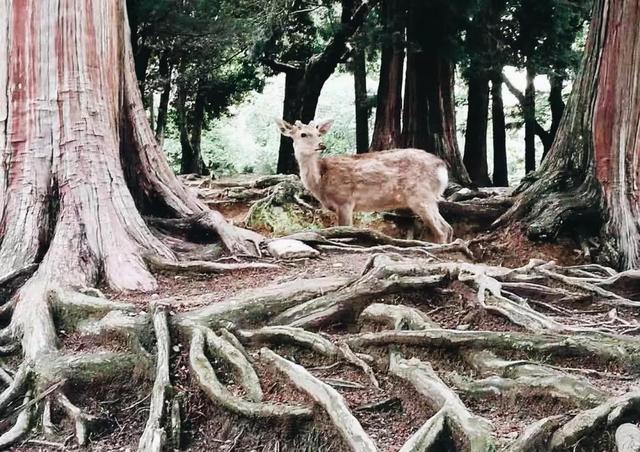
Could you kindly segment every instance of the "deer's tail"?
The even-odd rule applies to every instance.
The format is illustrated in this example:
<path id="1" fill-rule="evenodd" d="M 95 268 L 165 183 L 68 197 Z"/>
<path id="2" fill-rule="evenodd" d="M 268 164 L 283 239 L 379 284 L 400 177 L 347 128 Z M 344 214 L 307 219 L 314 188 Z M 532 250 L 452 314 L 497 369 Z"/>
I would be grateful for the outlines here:
<path id="1" fill-rule="evenodd" d="M 436 176 L 439 186 L 436 194 L 438 199 L 443 199 L 443 195 L 448 185 L 449 178 L 448 175 L 448 171 L 446 165 L 442 164 L 437 167 L 436 172 Z"/>

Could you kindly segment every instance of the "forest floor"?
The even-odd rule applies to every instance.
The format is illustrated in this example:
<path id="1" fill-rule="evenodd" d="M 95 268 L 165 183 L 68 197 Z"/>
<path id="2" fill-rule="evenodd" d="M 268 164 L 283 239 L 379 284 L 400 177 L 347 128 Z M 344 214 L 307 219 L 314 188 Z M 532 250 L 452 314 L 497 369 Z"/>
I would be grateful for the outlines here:
<path id="1" fill-rule="evenodd" d="M 344 399 L 350 412 L 380 451 L 397 451 L 440 409 L 438 398 L 458 395 L 464 415 L 486 428 L 499 451 L 509 447 L 529 428 L 544 419 L 537 433 L 550 437 L 555 429 L 580 413 L 637 389 L 638 357 L 626 359 L 597 347 L 543 348 L 522 344 L 476 346 L 472 341 L 450 344 L 436 340 L 424 345 L 418 341 L 380 342 L 362 340 L 363 334 L 390 331 L 375 315 L 363 316 L 363 309 L 372 306 L 412 308 L 443 330 L 457 332 L 498 332 L 510 335 L 545 335 L 547 331 L 526 317 L 539 312 L 553 327 L 549 334 L 590 336 L 613 334 L 635 341 L 640 333 L 640 308 L 609 303 L 612 299 L 577 284 L 602 275 L 599 268 L 592 268 L 579 245 L 569 239 L 555 244 L 531 243 L 515 228 L 493 232 L 482 231 L 462 221 L 453 224 L 457 237 L 466 241 L 471 254 L 458 250 L 439 252 L 430 257 L 402 256 L 398 262 L 421 260 L 420 265 L 443 264 L 460 266 L 467 264 L 514 269 L 524 268 L 534 259 L 556 263 L 550 270 L 567 278 L 549 278 L 547 293 L 534 277 L 529 288 L 514 279 L 508 295 L 512 300 L 529 301 L 525 314 L 513 312 L 503 306 L 479 303 L 477 284 L 454 273 L 432 284 L 408 285 L 397 290 L 365 293 L 336 319 L 311 330 L 334 344 L 349 343 L 369 363 L 378 384 L 360 367 L 301 345 L 295 341 L 243 340 L 263 391 L 263 402 L 315 405 L 311 421 L 252 419 L 233 414 L 211 402 L 196 383 L 190 367 L 188 339 L 171 337 L 171 381 L 182 408 L 181 450 L 204 451 L 351 451 L 329 414 L 286 377 L 259 359 L 261 346 L 268 343 L 271 350 L 306 369 L 312 376 L 334 388 Z M 139 313 L 149 312 L 149 300 L 171 300 L 167 309 L 170 317 L 236 298 L 244 298 L 246 293 L 301 280 L 324 278 L 356 280 L 367 272 L 373 255 L 387 252 L 348 249 L 321 249 L 318 257 L 285 261 L 262 260 L 278 264 L 277 268 L 238 270 L 226 273 L 207 274 L 157 271 L 159 287 L 154 294 L 105 292 L 107 298 L 135 305 Z M 149 413 L 149 396 L 153 382 L 141 374 L 103 383 L 75 400 L 68 390 L 72 402 L 99 417 L 103 423 L 91 433 L 88 449 L 94 451 L 136 450 Z M 558 450 L 589 451 L 614 451 L 615 428 L 596 421 L 589 432 L 560 444 Z M 413 378 L 389 371 L 391 353 L 428 363 L 437 377 L 428 372 L 431 388 L 440 385 L 439 393 L 429 398 Z M 64 348 L 70 351 L 119 350 L 127 346 L 120 336 L 98 343 L 77 333 L 60 332 Z M 30 437 L 11 450 L 80 450 L 66 434 Z M 451 441 L 441 440 L 431 451 L 468 450 L 476 435 L 454 421 L 449 423 Z M 237 223 L 243 222 L 255 200 L 234 201 L 218 194 L 214 206 Z M 215 373 L 230 393 L 242 398 L 247 394 L 224 359 L 211 359 Z M 399 238 L 404 232 L 379 217 L 365 216 L 363 225 Z M 640 285 L 614 286 L 621 299 L 639 299 Z M 306 220 L 315 227 L 330 226 L 331 215 L 315 212 Z M 478 356 L 469 358 L 471 349 L 489 353 L 495 362 L 478 363 Z M 264 225 L 253 228 L 268 236 L 289 234 Z M 625 419 L 637 424 L 640 420 L 638 413 L 625 413 Z M 62 412 L 52 411 L 52 421 L 62 420 Z M 302 220 L 293 221 L 293 230 Z"/>

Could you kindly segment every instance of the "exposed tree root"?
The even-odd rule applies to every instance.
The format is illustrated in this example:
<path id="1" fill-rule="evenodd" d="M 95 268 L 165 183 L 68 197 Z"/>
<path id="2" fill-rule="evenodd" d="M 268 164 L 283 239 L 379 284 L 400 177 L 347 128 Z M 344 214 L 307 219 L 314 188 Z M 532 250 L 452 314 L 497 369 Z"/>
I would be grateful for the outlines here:
<path id="1" fill-rule="evenodd" d="M 260 402 L 263 398 L 263 394 L 258 377 L 253 367 L 243 353 L 224 337 L 216 335 L 213 331 L 207 329 L 205 338 L 210 354 L 219 357 L 224 360 L 231 366 L 238 383 L 244 390 L 248 399 L 253 402 Z"/>
<path id="2" fill-rule="evenodd" d="M 204 353 L 205 339 L 205 332 L 195 328 L 191 341 L 190 360 L 191 368 L 201 388 L 213 402 L 220 405 L 231 412 L 251 418 L 299 418 L 310 417 L 312 413 L 310 409 L 303 407 L 250 402 L 234 395 L 218 380 L 212 367 Z"/>
<path id="3" fill-rule="evenodd" d="M 635 341 L 620 337 L 596 337 L 581 335 L 566 335 L 552 334 L 538 335 L 527 333 L 483 331 L 467 331 L 440 329 L 425 329 L 418 331 L 387 331 L 375 333 L 365 333 L 352 336 L 346 340 L 351 346 L 358 347 L 376 345 L 384 345 L 401 344 L 458 349 L 464 347 L 470 347 L 482 349 L 515 350 L 552 354 L 562 356 L 577 356 L 598 357 L 604 360 L 612 360 L 624 365 L 637 367 L 640 363 L 640 345 Z"/>
<path id="4" fill-rule="evenodd" d="M 422 425 L 420 429 L 413 434 L 405 443 L 400 450 L 400 452 L 423 452 L 436 451 L 435 447 L 446 430 L 446 409 L 442 408 L 433 416 Z"/>
<path id="5" fill-rule="evenodd" d="M 96 417 L 85 413 L 71 402 L 64 393 L 61 392 L 57 395 L 56 400 L 61 406 L 69 417 L 73 420 L 75 427 L 75 434 L 78 445 L 86 445 L 87 441 L 89 424 L 93 422 L 97 419 Z"/>
<path id="6" fill-rule="evenodd" d="M 568 399 L 579 405 L 590 407 L 602 402 L 607 398 L 607 394 L 592 385 L 585 379 L 568 374 L 541 364 L 524 361 L 509 361 L 500 359 L 489 350 L 463 352 L 463 356 L 473 369 L 481 375 L 493 375 L 487 378 L 468 382 L 459 377 L 458 386 L 465 391 L 473 394 L 482 395 L 486 393 L 500 394 L 509 392 L 525 394 L 533 390 L 539 390 L 554 397 Z"/>
<path id="7" fill-rule="evenodd" d="M 341 354 L 339 348 L 330 341 L 318 334 L 310 332 L 300 328 L 285 326 L 268 326 L 257 330 L 247 331 L 238 331 L 239 337 L 243 340 L 252 342 L 256 344 L 279 343 L 286 343 L 299 345 L 314 351 L 324 356 L 335 358 Z"/>
<path id="8" fill-rule="evenodd" d="M 225 263 L 201 261 L 178 262 L 170 261 L 153 257 L 147 257 L 146 260 L 150 267 L 156 270 L 169 271 L 180 273 L 221 273 L 240 270 L 255 269 L 276 269 L 280 267 L 276 264 L 247 262 L 237 263 Z"/>
<path id="9" fill-rule="evenodd" d="M 171 384 L 169 372 L 170 344 L 170 334 L 165 311 L 161 305 L 152 305 L 153 313 L 153 321 L 157 342 L 157 351 L 156 374 L 151 396 L 151 401 L 149 415 L 144 431 L 140 439 L 138 447 L 138 452 L 161 452 L 165 444 L 167 435 L 163 424 L 166 417 L 166 410 L 167 398 L 172 395 L 173 388 Z"/>
<path id="10" fill-rule="evenodd" d="M 579 413 L 561 427 L 552 435 L 549 447 L 553 450 L 571 447 L 579 440 L 597 429 L 604 427 L 614 426 L 621 422 L 623 416 L 632 411 L 637 412 L 640 407 L 640 392 L 636 390 L 619 397 L 612 398 L 594 408 Z"/>
<path id="11" fill-rule="evenodd" d="M 547 449 L 549 439 L 555 430 L 559 428 L 566 420 L 566 416 L 559 415 L 544 418 L 535 422 L 526 428 L 516 440 L 507 448 L 507 452 L 535 452 Z"/>
<path id="12" fill-rule="evenodd" d="M 416 308 L 400 305 L 388 305 L 379 303 L 375 303 L 370 305 L 361 312 L 359 319 L 369 321 L 388 324 L 392 329 L 399 330 L 407 329 L 412 330 L 418 330 L 430 328 L 439 328 L 439 325 L 432 321 L 427 314 Z"/>
<path id="13" fill-rule="evenodd" d="M 485 452 L 494 448 L 490 423 L 486 420 L 469 412 L 456 393 L 447 386 L 437 375 L 429 364 L 413 358 L 408 360 L 402 358 L 398 352 L 392 352 L 390 358 L 389 371 L 397 376 L 410 382 L 421 395 L 425 397 L 432 408 L 440 411 L 455 434 L 460 436 L 464 441 L 466 449 L 472 452 Z"/>
<path id="14" fill-rule="evenodd" d="M 231 324 L 239 327 L 267 321 L 276 315 L 299 304 L 326 294 L 333 293 L 350 282 L 351 278 L 319 278 L 306 280 L 297 280 L 281 284 L 255 289 L 246 290 L 233 297 L 222 302 L 213 303 L 196 310 L 175 315 L 175 323 L 183 327 L 207 325 L 212 328 L 226 328 Z M 209 297 L 205 295 L 202 300 L 205 304 Z"/>
<path id="15" fill-rule="evenodd" d="M 196 237 L 209 233 L 215 234 L 230 253 L 239 256 L 260 256 L 260 245 L 264 240 L 264 236 L 249 230 L 240 228 L 228 223 L 218 211 L 212 210 L 196 214 L 190 217 L 173 219 L 159 218 L 147 218 L 147 223 L 159 229 L 172 233 L 192 235 Z"/>
<path id="16" fill-rule="evenodd" d="M 340 394 L 333 388 L 317 379 L 302 367 L 285 359 L 268 349 L 264 348 L 260 352 L 262 358 L 272 366 L 281 372 L 287 375 L 294 385 L 305 392 L 319 404 L 327 413 L 333 422 L 335 427 L 341 434 L 344 440 L 354 452 L 372 452 L 378 450 L 374 443 L 351 412 Z"/>
<path id="17" fill-rule="evenodd" d="M 32 422 L 34 408 L 28 404 L 31 399 L 31 393 L 28 391 L 23 400 L 23 404 L 28 406 L 18 414 L 16 421 L 12 427 L 0 436 L 0 448 L 5 448 L 15 443 L 28 433 Z"/>

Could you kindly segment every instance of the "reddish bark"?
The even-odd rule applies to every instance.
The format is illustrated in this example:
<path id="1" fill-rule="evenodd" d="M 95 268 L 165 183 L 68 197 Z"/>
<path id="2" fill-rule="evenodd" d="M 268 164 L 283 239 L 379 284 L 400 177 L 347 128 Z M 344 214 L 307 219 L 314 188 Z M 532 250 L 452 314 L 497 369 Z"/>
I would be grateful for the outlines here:
<path id="1" fill-rule="evenodd" d="M 56 287 L 94 286 L 100 279 L 116 290 L 151 290 L 157 285 L 142 259 L 146 253 L 174 260 L 173 253 L 152 234 L 142 218 L 139 208 L 156 215 L 184 217 L 206 211 L 205 206 L 184 188 L 172 172 L 155 139 L 144 110 L 136 79 L 125 9 L 124 0 L 64 0 L 45 2 L 38 0 L 0 0 L 0 134 L 2 158 L 0 169 L 0 277 L 38 262 L 38 270 L 17 294 L 11 329 L 23 337 L 23 349 L 27 359 L 56 348 L 55 331 L 47 300 L 49 290 Z"/>
<path id="2" fill-rule="evenodd" d="M 405 12 L 402 6 L 402 2 L 398 0 L 386 0 L 382 7 L 386 34 L 381 53 L 381 62 L 379 83 L 377 97 L 376 119 L 370 149 L 374 151 L 392 149 L 400 146 L 401 136 L 402 89 L 405 55 L 404 49 L 405 19 Z"/>
<path id="3" fill-rule="evenodd" d="M 634 0 L 597 0 L 594 5 L 593 14 L 582 67 L 575 84 L 551 150 L 538 171 L 519 188 L 521 195 L 514 207 L 504 218 L 521 218 L 530 235 L 537 237 L 553 237 L 563 231 L 594 233 L 599 229 L 602 244 L 600 256 L 607 263 L 625 268 L 636 268 L 640 263 L 640 232 L 637 219 L 640 215 L 638 192 L 640 145 L 640 86 L 637 82 L 640 78 L 640 5 Z"/>
<path id="4" fill-rule="evenodd" d="M 454 72 L 455 66 L 447 54 L 434 43 L 437 34 L 451 32 L 434 27 L 434 22 L 442 11 L 437 7 L 434 11 L 428 10 L 425 2 L 416 0 L 411 3 L 407 23 L 407 36 L 408 44 L 403 117 L 402 146 L 426 150 L 442 158 L 448 165 L 451 179 L 462 185 L 470 185 L 471 181 L 463 163 L 459 149 L 456 134 L 454 99 Z"/>

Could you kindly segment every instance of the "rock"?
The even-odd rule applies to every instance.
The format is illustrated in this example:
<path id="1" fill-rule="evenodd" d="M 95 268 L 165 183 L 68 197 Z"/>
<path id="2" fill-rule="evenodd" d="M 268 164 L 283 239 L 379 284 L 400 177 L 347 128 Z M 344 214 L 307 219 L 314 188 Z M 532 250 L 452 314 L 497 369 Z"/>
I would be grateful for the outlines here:
<path id="1" fill-rule="evenodd" d="M 277 259 L 291 259 L 310 258 L 319 256 L 319 252 L 302 242 L 297 240 L 289 239 L 277 239 L 269 242 L 268 241 L 267 248 L 268 253 L 273 257 Z"/>
<path id="2" fill-rule="evenodd" d="M 618 452 L 640 452 L 640 429 L 634 424 L 627 423 L 622 425 L 616 430 L 615 437 Z"/>

